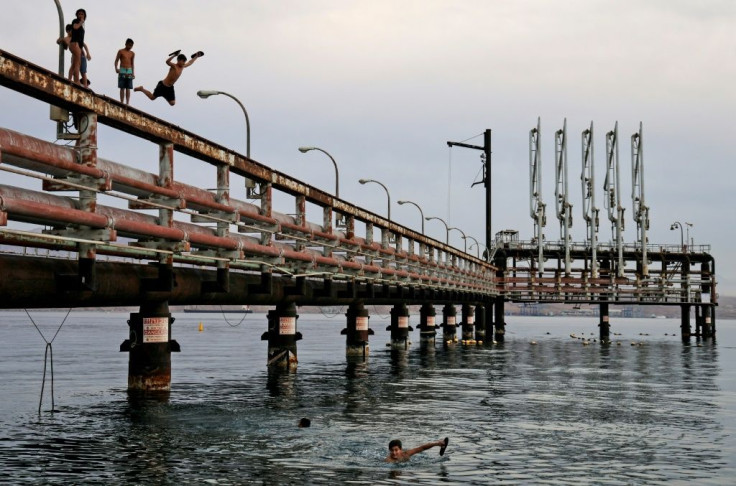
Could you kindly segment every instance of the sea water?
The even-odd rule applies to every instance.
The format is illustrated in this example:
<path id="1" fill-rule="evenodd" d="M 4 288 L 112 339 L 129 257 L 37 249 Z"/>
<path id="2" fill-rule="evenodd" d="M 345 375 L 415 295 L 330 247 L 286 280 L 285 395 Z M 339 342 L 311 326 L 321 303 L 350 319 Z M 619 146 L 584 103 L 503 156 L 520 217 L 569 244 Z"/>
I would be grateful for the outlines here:
<path id="1" fill-rule="evenodd" d="M 387 345 L 389 320 L 370 307 L 371 351 L 367 360 L 345 358 L 344 315 L 302 314 L 297 325 L 304 338 L 298 344 L 298 369 L 294 374 L 266 369 L 266 343 L 259 338 L 268 326 L 265 315 L 174 314 L 173 335 L 183 351 L 172 354 L 172 387 L 168 399 L 133 399 L 126 392 L 128 354 L 119 352 L 119 345 L 127 336 L 128 314 L 72 311 L 54 338 L 67 312 L 0 312 L 0 484 L 17 484 L 519 484 L 730 484 L 736 476 L 736 322 L 718 321 L 717 340 L 681 342 L 678 319 L 612 319 L 613 344 L 600 345 L 596 318 L 564 317 L 508 317 L 505 343 L 479 346 L 450 345 L 422 346 L 415 330 L 408 351 L 392 351 Z M 447 437 L 451 440 L 444 457 L 434 447 L 402 464 L 385 464 L 388 441 L 399 437 L 406 448 Z M 53 390 L 46 342 L 53 340 Z M 311 418 L 311 428 L 297 428 L 300 417 Z"/>

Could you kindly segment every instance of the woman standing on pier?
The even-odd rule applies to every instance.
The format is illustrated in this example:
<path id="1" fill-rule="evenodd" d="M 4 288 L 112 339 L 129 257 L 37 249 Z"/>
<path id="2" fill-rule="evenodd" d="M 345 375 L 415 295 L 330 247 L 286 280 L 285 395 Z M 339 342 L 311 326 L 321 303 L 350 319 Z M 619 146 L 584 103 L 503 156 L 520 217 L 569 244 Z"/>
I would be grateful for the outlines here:
<path id="1" fill-rule="evenodd" d="M 83 8 L 76 11 L 76 17 L 72 22 L 71 40 L 69 45 L 69 49 L 71 53 L 70 80 L 76 83 L 80 83 L 80 74 L 82 59 L 82 50 L 84 46 L 84 37 L 85 31 L 84 27 L 86 19 L 86 12 Z"/>

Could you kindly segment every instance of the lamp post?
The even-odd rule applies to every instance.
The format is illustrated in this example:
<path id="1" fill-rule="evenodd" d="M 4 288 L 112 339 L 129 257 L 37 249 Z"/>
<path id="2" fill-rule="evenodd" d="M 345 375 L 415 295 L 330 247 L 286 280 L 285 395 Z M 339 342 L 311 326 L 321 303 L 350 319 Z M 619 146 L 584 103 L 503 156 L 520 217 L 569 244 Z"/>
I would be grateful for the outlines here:
<path id="1" fill-rule="evenodd" d="M 360 178 L 359 183 L 363 185 L 371 182 L 375 183 L 381 186 L 385 191 L 387 195 L 388 205 L 387 217 L 390 222 L 391 218 L 391 201 L 389 192 L 386 186 L 382 183 L 376 180 L 370 179 L 361 179 Z"/>
<path id="2" fill-rule="evenodd" d="M 464 232 L 460 229 L 456 227 L 451 227 L 447 229 L 449 230 L 456 230 L 460 232 L 464 241 L 464 252 L 467 253 L 467 238 Z"/>
<path id="3" fill-rule="evenodd" d="M 477 258 L 480 258 L 479 248 L 479 244 L 477 240 L 473 237 L 472 236 L 468 236 L 464 238 L 466 238 L 471 239 L 474 243 L 476 247 L 477 251 Z M 473 245 L 471 244 L 470 248 L 472 248 Z"/>
<path id="4" fill-rule="evenodd" d="M 55 0 L 59 21 L 59 25 L 60 29 L 59 34 L 59 38 L 63 38 L 65 35 L 65 31 L 64 18 L 62 8 L 59 0 Z M 58 74 L 62 77 L 66 77 L 64 74 L 64 48 L 62 44 L 63 43 L 59 43 L 59 51 Z"/>
<path id="5" fill-rule="evenodd" d="M 210 90 L 200 90 L 196 92 L 200 98 L 205 99 L 211 96 L 216 95 L 223 95 L 228 97 L 234 100 L 241 108 L 244 114 L 246 122 L 246 140 L 247 144 L 246 149 L 246 156 L 250 159 L 250 128 L 249 117 L 247 112 L 244 106 L 239 99 L 232 95 L 228 93 L 220 91 Z"/>
<path id="6" fill-rule="evenodd" d="M 335 169 L 335 197 L 339 199 L 339 175 L 338 166 L 334 158 L 326 151 L 318 147 L 303 147 L 305 146 L 297 148 L 300 152 L 305 153 L 312 150 L 316 150 L 321 152 L 325 154 L 329 157 L 333 164 Z"/>
<path id="7" fill-rule="evenodd" d="M 692 223 L 686 222 L 685 221 L 686 229 L 686 238 L 685 240 L 687 247 L 691 249 L 693 245 L 693 243 L 690 239 L 689 230 L 693 225 Z"/>
<path id="8" fill-rule="evenodd" d="M 414 205 L 419 211 L 421 216 L 421 231 L 423 235 L 424 233 L 424 215 L 422 210 L 420 206 L 416 203 L 412 201 L 406 200 L 399 200 L 398 203 L 399 205 L 408 204 Z"/>
<path id="9" fill-rule="evenodd" d="M 670 230 L 674 230 L 678 228 L 679 228 L 680 232 L 681 240 L 681 251 L 684 251 L 684 241 L 683 228 L 682 224 L 678 221 L 676 221 L 670 225 Z"/>
<path id="10" fill-rule="evenodd" d="M 427 217 L 424 219 L 428 221 L 433 220 L 437 220 L 441 222 L 442 222 L 446 229 L 446 244 L 449 244 L 449 228 L 446 222 L 442 219 L 438 217 Z"/>

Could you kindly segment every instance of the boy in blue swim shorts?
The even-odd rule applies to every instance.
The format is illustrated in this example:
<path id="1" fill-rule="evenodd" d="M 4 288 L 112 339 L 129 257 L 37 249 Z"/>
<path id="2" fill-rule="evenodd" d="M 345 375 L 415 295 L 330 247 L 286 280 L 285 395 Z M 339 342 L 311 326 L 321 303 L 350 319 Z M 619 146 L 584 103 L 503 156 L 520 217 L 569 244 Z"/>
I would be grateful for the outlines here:
<path id="1" fill-rule="evenodd" d="M 132 39 L 128 38 L 125 43 L 125 47 L 119 50 L 115 59 L 115 69 L 118 74 L 118 86 L 120 89 L 120 99 L 121 103 L 129 104 L 130 98 L 130 90 L 133 89 L 134 69 L 134 62 L 135 54 L 132 50 L 134 43 Z"/>

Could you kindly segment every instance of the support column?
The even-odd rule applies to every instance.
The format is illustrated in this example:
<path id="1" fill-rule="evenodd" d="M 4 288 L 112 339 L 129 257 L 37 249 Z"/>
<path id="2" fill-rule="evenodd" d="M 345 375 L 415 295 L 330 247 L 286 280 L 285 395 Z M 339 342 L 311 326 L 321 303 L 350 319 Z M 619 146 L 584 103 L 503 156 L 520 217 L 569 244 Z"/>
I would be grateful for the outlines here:
<path id="1" fill-rule="evenodd" d="M 715 327 L 712 319 L 711 312 L 712 307 L 707 305 L 702 307 L 702 338 L 711 338 L 715 337 Z"/>
<path id="2" fill-rule="evenodd" d="M 505 331 L 505 318 L 504 314 L 505 312 L 504 300 L 502 296 L 498 296 L 495 301 L 495 311 L 494 313 L 495 317 L 494 328 L 494 341 L 499 342 L 499 343 L 504 341 Z"/>
<path id="3" fill-rule="evenodd" d="M 493 344 L 494 340 L 494 300 L 489 300 L 484 304 L 485 310 L 485 328 L 486 338 L 484 342 L 488 344 Z"/>
<path id="4" fill-rule="evenodd" d="M 681 304 L 681 335 L 683 341 L 689 341 L 691 335 L 690 312 L 690 304 Z"/>
<path id="5" fill-rule="evenodd" d="M 420 331 L 420 345 L 430 345 L 434 346 L 436 338 L 436 328 L 435 324 L 436 320 L 436 312 L 433 304 L 425 303 L 420 309 L 420 324 L 417 326 Z"/>
<path id="6" fill-rule="evenodd" d="M 391 333 L 391 347 L 399 349 L 408 349 L 409 341 L 408 342 L 409 332 L 414 329 L 409 325 L 409 312 L 407 306 L 403 304 L 395 304 L 391 310 L 391 324 L 387 328 Z"/>
<path id="7" fill-rule="evenodd" d="M 475 344 L 475 310 L 474 306 L 467 304 L 463 304 L 461 308 L 461 340 L 466 344 Z"/>
<path id="8" fill-rule="evenodd" d="M 457 332 L 456 309 L 454 305 L 450 304 L 446 304 L 443 308 L 443 321 L 442 325 L 443 331 L 443 341 L 447 344 L 457 342 Z"/>
<path id="9" fill-rule="evenodd" d="M 171 339 L 171 326 L 175 319 L 171 317 L 167 301 L 160 302 L 148 302 L 142 304 L 138 313 L 131 313 L 128 321 L 130 338 L 124 341 L 120 347 L 120 351 L 129 351 L 128 391 L 144 393 L 151 392 L 170 392 L 171 384 L 171 353 L 180 351 L 179 343 Z"/>
<path id="10" fill-rule="evenodd" d="M 293 302 L 292 303 L 277 304 L 276 309 L 269 311 L 267 315 L 268 323 L 268 331 L 262 334 L 261 339 L 268 341 L 267 362 L 267 366 L 285 369 L 292 371 L 296 369 L 298 361 L 297 356 L 297 341 L 302 339 L 301 333 L 297 332 L 297 322 L 298 316 L 296 312 L 296 306 Z"/>
<path id="11" fill-rule="evenodd" d="M 599 338 L 602 343 L 610 343 L 610 326 L 609 307 L 609 303 L 604 301 L 599 303 Z"/>
<path id="12" fill-rule="evenodd" d="M 482 305 L 477 305 L 475 308 L 475 337 L 477 344 L 481 345 L 485 341 L 486 331 L 486 308 Z"/>
<path id="13" fill-rule="evenodd" d="M 703 322 L 702 314 L 700 306 L 694 306 L 695 322 L 695 337 L 703 337 L 703 330 L 702 326 Z"/>
<path id="14" fill-rule="evenodd" d="M 369 312 L 365 308 L 363 303 L 351 303 L 345 315 L 347 319 L 346 324 L 347 327 L 341 331 L 341 334 L 346 335 L 346 356 L 354 356 L 367 358 L 370 351 L 369 340 L 369 336 L 374 334 L 373 330 L 369 328 Z"/>

